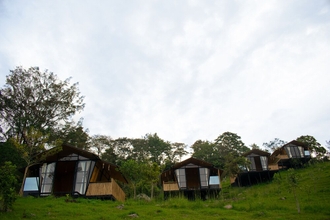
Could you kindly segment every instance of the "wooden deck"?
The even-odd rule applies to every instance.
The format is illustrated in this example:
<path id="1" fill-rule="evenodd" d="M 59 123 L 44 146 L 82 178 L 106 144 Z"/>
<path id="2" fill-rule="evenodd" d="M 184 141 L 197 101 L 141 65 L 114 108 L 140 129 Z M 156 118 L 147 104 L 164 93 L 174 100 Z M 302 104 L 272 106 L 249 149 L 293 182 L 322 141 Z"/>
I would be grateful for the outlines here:
<path id="1" fill-rule="evenodd" d="M 95 183 L 90 183 L 88 187 L 88 189 L 86 193 L 86 196 L 113 196 L 116 200 L 124 202 L 125 200 L 125 194 L 118 184 L 116 183 L 114 179 L 110 179 L 113 181 L 109 182 Z"/>
<path id="2" fill-rule="evenodd" d="M 171 183 L 167 182 L 163 182 L 163 191 L 179 191 L 179 188 L 177 183 L 175 182 L 169 182 Z"/>

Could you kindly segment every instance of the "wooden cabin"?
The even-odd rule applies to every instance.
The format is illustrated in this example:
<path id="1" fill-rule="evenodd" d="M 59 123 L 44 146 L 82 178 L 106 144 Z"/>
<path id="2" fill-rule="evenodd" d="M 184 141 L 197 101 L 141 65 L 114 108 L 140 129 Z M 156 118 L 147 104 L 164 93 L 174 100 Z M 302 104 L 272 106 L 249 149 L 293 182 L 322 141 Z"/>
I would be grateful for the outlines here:
<path id="1" fill-rule="evenodd" d="M 236 176 L 231 178 L 231 184 L 239 186 L 246 186 L 256 184 L 263 182 L 268 181 L 272 179 L 274 175 L 274 173 L 278 171 L 278 167 L 273 165 L 269 164 L 270 153 L 257 149 L 253 149 L 242 155 L 250 162 L 248 166 L 244 167 L 241 167 L 241 172 L 237 175 Z"/>
<path id="2" fill-rule="evenodd" d="M 280 169 L 286 169 L 292 167 L 299 166 L 307 162 L 311 159 L 311 154 L 308 145 L 304 143 L 294 140 L 284 145 L 280 148 L 274 151 L 270 157 L 270 161 L 271 165 L 276 166 Z"/>
<path id="3" fill-rule="evenodd" d="M 172 195 L 176 195 L 182 193 L 190 199 L 194 199 L 196 195 L 201 197 L 202 199 L 206 199 L 208 195 L 218 195 L 221 189 L 221 183 L 220 178 L 222 171 L 216 168 L 211 164 L 207 162 L 194 158 L 190 158 L 174 165 L 169 169 L 165 171 L 161 174 L 161 182 L 163 187 L 164 195 L 165 199 Z"/>
<path id="4" fill-rule="evenodd" d="M 125 199 L 125 194 L 117 182 L 128 183 L 127 179 L 122 174 L 118 169 L 118 166 L 103 161 L 96 155 L 90 152 L 65 144 L 60 147 L 53 148 L 36 156 L 35 163 L 26 167 L 21 191 L 21 195 L 47 196 L 50 195 L 61 196 L 65 195 L 90 197 L 107 198 L 115 200 L 124 201 Z"/>

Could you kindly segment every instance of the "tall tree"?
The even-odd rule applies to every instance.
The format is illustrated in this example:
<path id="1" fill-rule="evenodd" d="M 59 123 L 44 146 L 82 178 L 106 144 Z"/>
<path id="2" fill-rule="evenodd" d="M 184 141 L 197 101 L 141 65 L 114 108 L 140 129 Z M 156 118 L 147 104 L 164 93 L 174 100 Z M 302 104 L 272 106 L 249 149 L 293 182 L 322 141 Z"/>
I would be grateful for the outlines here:
<path id="1" fill-rule="evenodd" d="M 193 153 L 192 156 L 198 159 L 200 159 L 213 164 L 217 167 L 222 167 L 223 164 L 221 163 L 220 156 L 219 158 L 217 147 L 216 149 L 215 144 L 209 141 L 205 140 L 206 141 L 201 140 L 197 140 L 191 147 L 193 149 Z"/>
<path id="2" fill-rule="evenodd" d="M 112 146 L 112 139 L 110 136 L 102 135 L 93 135 L 90 139 L 89 143 L 89 147 L 92 151 L 96 152 L 98 156 L 101 156 L 105 151 L 105 150 L 109 149 L 113 149 Z"/>
<path id="3" fill-rule="evenodd" d="M 18 66 L 15 70 L 10 70 L 10 74 L 6 78 L 6 83 L 0 91 L 0 113 L 1 135 L 4 139 L 15 138 L 20 145 L 24 145 L 28 150 L 26 152 L 30 158 L 35 154 L 43 150 L 43 146 L 38 143 L 40 139 L 39 134 L 46 137 L 41 143 L 47 142 L 48 135 L 54 132 L 62 125 L 72 120 L 72 116 L 77 112 L 83 110 L 84 106 L 83 99 L 78 89 L 78 83 L 70 84 L 70 79 L 63 81 L 59 80 L 57 76 L 47 70 L 43 72 L 37 67 L 32 67 L 28 69 L 24 69 Z M 35 141 L 36 135 L 39 140 Z"/>
<path id="4" fill-rule="evenodd" d="M 215 139 L 215 143 L 214 143 L 217 150 L 217 153 L 219 157 L 220 163 L 220 168 L 223 168 L 228 167 L 227 162 L 233 160 L 228 160 L 229 156 L 234 158 L 243 156 L 242 155 L 242 154 L 250 150 L 243 142 L 241 139 L 241 137 L 234 133 L 230 132 L 225 132 Z M 229 163 L 232 164 L 236 164 L 234 163 Z"/>
<path id="5" fill-rule="evenodd" d="M 305 135 L 298 137 L 296 140 L 304 143 L 308 145 L 312 153 L 314 153 L 317 159 L 320 159 L 326 156 L 327 151 L 326 150 L 313 136 L 308 135 Z"/>
<path id="6" fill-rule="evenodd" d="M 165 159 L 171 154 L 171 145 L 169 142 L 165 141 L 158 136 L 156 132 L 155 134 L 146 134 L 144 138 L 147 142 L 147 148 L 150 155 L 150 160 L 160 165 L 160 164 L 164 163 Z"/>
<path id="7" fill-rule="evenodd" d="M 275 138 L 274 140 L 264 143 L 263 144 L 263 148 L 264 146 L 265 150 L 270 151 L 274 151 L 279 148 L 286 144 L 287 142 L 282 140 L 278 138 Z"/>

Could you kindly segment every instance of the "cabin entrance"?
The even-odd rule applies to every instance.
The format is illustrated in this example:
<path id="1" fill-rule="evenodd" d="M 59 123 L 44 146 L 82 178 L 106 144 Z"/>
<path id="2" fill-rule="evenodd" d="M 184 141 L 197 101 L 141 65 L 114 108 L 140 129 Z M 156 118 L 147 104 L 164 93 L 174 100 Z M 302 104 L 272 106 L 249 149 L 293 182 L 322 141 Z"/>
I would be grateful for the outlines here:
<path id="1" fill-rule="evenodd" d="M 200 188 L 199 168 L 186 168 L 185 170 L 186 174 L 187 188 L 189 190 L 201 189 Z"/>
<path id="2" fill-rule="evenodd" d="M 53 192 L 55 196 L 63 196 L 67 194 L 71 194 L 73 190 L 75 173 L 76 161 L 58 161 L 56 167 L 55 172 L 54 185 Z"/>

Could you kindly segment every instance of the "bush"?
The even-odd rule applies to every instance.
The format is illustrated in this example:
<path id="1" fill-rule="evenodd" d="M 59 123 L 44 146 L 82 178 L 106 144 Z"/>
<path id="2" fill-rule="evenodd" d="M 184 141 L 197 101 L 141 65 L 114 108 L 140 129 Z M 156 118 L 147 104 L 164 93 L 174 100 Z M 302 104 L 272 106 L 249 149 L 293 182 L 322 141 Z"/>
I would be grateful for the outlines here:
<path id="1" fill-rule="evenodd" d="M 5 164 L 4 165 L 0 167 L 0 207 L 2 211 L 7 211 L 12 208 L 14 202 L 15 202 L 17 195 L 15 191 L 15 188 L 17 184 L 17 180 L 14 174 L 16 170 L 16 166 L 14 164 L 13 166 L 11 162 L 5 162 Z"/>

